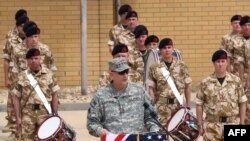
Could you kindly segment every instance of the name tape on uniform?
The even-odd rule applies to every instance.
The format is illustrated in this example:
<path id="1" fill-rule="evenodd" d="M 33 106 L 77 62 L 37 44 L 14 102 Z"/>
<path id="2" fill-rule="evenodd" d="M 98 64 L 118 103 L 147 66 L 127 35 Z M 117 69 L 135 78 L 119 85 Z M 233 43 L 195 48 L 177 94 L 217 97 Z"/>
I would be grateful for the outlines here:
<path id="1" fill-rule="evenodd" d="M 224 125 L 224 141 L 228 141 L 237 140 L 235 139 L 240 140 L 245 141 L 245 140 L 250 138 L 250 125 Z"/>

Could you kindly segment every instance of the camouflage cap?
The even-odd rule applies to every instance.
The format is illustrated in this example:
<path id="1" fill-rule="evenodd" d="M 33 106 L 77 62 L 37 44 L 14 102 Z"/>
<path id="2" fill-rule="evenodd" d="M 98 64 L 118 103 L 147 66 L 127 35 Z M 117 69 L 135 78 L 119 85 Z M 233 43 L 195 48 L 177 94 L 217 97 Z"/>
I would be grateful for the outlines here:
<path id="1" fill-rule="evenodd" d="M 124 71 L 125 70 L 130 68 L 128 65 L 128 64 L 125 58 L 121 57 L 113 59 L 110 61 L 109 62 L 109 69 L 113 71 L 120 72 Z"/>

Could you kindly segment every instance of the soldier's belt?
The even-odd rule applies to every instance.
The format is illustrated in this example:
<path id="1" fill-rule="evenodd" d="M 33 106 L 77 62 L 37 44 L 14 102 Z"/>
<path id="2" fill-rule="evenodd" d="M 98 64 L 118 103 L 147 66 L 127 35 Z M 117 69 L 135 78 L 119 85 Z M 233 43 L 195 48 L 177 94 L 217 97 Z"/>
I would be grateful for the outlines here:
<path id="1" fill-rule="evenodd" d="M 207 115 L 205 119 L 206 121 L 211 122 L 227 123 L 234 123 L 236 121 L 237 117 L 238 116 L 218 116 L 220 117 L 213 115 Z"/>
<path id="2" fill-rule="evenodd" d="M 176 104 L 177 102 L 176 98 L 171 98 L 163 97 L 159 97 L 158 100 L 164 103 L 169 104 Z"/>
<path id="3" fill-rule="evenodd" d="M 43 106 L 42 104 L 29 104 L 28 107 L 32 109 L 34 111 L 40 110 L 44 107 Z"/>

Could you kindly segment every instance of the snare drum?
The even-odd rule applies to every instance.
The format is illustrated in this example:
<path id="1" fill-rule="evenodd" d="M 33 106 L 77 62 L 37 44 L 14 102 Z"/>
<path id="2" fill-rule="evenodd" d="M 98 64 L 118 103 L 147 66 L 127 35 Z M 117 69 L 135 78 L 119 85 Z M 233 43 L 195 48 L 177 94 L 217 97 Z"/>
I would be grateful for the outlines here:
<path id="1" fill-rule="evenodd" d="M 69 128 L 59 116 L 52 116 L 48 118 L 47 118 L 39 127 L 37 131 L 37 138 L 42 141 L 56 141 L 54 140 L 63 141 L 75 141 L 75 131 Z"/>
<path id="2" fill-rule="evenodd" d="M 177 139 L 179 141 L 196 141 L 199 136 L 198 124 L 197 119 L 192 113 L 191 111 L 186 108 L 181 108 L 174 114 L 172 116 L 168 121 L 166 127 L 167 131 L 171 134 L 173 138 Z"/>

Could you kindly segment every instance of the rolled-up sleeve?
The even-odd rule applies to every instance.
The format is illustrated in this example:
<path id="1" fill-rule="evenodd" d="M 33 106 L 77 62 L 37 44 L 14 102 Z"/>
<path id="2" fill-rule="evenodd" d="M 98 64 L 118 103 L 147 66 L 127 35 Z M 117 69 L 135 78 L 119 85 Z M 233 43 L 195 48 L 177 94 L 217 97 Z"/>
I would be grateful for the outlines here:
<path id="1" fill-rule="evenodd" d="M 156 86 L 154 79 L 153 73 L 154 75 L 153 70 L 153 69 L 151 66 L 148 74 L 148 80 L 147 78 L 146 83 L 147 85 L 152 87 L 155 88 Z"/>
<path id="2" fill-rule="evenodd" d="M 204 101 L 204 94 L 202 89 L 203 83 L 201 83 L 198 89 L 196 96 L 195 103 L 198 105 L 203 105 Z"/>

